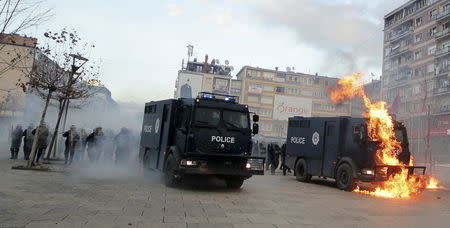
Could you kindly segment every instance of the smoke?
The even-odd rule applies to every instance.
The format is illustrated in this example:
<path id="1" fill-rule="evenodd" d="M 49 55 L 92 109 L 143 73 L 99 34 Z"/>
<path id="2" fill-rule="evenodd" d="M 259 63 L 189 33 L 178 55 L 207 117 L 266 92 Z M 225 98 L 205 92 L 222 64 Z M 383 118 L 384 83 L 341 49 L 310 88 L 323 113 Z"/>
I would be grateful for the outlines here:
<path id="1" fill-rule="evenodd" d="M 308 44 L 322 52 L 324 57 L 323 63 L 320 67 L 321 74 L 332 75 L 339 75 L 348 74 L 358 71 L 370 72 L 373 71 L 381 72 L 381 66 L 383 46 L 383 18 L 385 14 L 399 6 L 404 2 L 403 0 L 385 1 L 345 1 L 335 2 L 325 1 L 291 0 L 280 1 L 274 0 L 261 0 L 256 1 L 251 0 L 254 12 L 266 26 L 274 28 L 283 28 L 294 33 L 299 42 Z"/>

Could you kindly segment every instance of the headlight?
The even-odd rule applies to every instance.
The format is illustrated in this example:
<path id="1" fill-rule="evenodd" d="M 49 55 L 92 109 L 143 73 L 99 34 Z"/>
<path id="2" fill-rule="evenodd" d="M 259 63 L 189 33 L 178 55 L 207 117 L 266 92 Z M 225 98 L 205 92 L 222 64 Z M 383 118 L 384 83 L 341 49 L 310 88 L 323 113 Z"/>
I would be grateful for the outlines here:
<path id="1" fill-rule="evenodd" d="M 363 169 L 362 172 L 363 175 L 374 175 L 374 170 L 368 169 Z"/>
<path id="2" fill-rule="evenodd" d="M 250 163 L 246 163 L 246 168 L 249 169 L 251 168 L 251 164 Z"/>
<path id="3" fill-rule="evenodd" d="M 183 160 L 185 159 L 181 160 L 180 165 L 185 166 L 196 166 L 197 164 L 197 162 L 192 160 Z"/>

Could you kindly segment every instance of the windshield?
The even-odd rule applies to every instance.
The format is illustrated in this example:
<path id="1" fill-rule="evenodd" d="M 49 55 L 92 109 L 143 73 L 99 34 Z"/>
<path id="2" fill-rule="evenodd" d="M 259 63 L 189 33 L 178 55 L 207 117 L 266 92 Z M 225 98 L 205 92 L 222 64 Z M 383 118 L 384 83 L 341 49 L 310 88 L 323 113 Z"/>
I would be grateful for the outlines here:
<path id="1" fill-rule="evenodd" d="M 195 112 L 195 119 L 194 123 L 197 125 L 200 125 L 216 127 L 221 121 L 225 127 L 231 129 L 246 129 L 249 127 L 249 123 L 248 114 L 244 112 L 234 111 L 228 110 L 224 110 L 208 108 L 202 108 L 198 107 Z"/>
<path id="2" fill-rule="evenodd" d="M 225 124 L 235 128 L 248 128 L 248 118 L 247 114 L 243 112 L 239 112 L 233 111 L 224 110 L 223 113 L 223 119 Z"/>
<path id="3" fill-rule="evenodd" d="M 220 121 L 220 110 L 207 108 L 197 108 L 195 114 L 195 122 L 196 124 L 213 126 L 217 126 Z"/>

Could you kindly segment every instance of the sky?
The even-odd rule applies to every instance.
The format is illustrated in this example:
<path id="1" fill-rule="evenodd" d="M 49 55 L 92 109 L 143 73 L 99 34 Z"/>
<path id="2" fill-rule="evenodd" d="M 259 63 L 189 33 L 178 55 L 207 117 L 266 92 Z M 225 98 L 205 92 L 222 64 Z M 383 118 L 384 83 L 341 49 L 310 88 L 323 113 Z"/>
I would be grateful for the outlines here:
<path id="1" fill-rule="evenodd" d="M 405 0 L 335 0 L 190 0 L 79 0 L 75 1 L 61 0 L 46 0 L 43 5 L 52 8 L 52 18 L 47 22 L 27 32 L 40 39 L 45 31 L 51 30 L 56 31 L 65 28 L 76 30 L 85 41 L 94 43 L 96 47 L 91 52 L 89 58 L 100 65 L 100 79 L 105 86 L 111 90 L 113 98 L 120 102 L 141 104 L 153 100 L 172 98 L 177 74 L 181 67 L 182 60 L 187 58 L 187 44 L 194 44 L 194 56 L 202 61 L 206 53 L 210 59 L 228 60 L 234 68 L 233 75 L 237 74 L 241 67 L 247 65 L 271 69 L 278 68 L 284 70 L 288 67 L 294 67 L 296 72 L 308 73 L 336 77 L 341 77 L 356 71 L 366 73 L 366 80 L 375 79 L 381 75 L 383 31 L 383 16 L 407 1 Z"/>

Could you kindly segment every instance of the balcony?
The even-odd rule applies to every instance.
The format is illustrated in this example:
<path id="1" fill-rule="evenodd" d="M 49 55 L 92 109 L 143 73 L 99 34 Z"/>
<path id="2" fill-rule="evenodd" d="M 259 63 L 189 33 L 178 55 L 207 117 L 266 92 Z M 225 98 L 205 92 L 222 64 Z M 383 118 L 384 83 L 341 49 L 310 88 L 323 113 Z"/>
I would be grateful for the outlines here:
<path id="1" fill-rule="evenodd" d="M 447 9 L 442 12 L 439 12 L 436 16 L 436 20 L 439 21 L 448 17 L 449 15 L 450 17 L 450 9 Z"/>
<path id="2" fill-rule="evenodd" d="M 406 46 L 399 48 L 396 49 L 391 51 L 389 55 L 389 57 L 391 57 L 405 53 L 409 51 L 410 49 L 410 45 L 406 45 Z"/>
<path id="3" fill-rule="evenodd" d="M 439 69 L 438 74 L 444 74 L 450 72 L 450 66 L 448 65 L 446 66 L 445 66 Z"/>
<path id="4" fill-rule="evenodd" d="M 447 87 L 436 88 L 433 90 L 434 94 L 440 94 L 449 93 L 450 91 L 450 87 L 447 86 Z"/>
<path id="5" fill-rule="evenodd" d="M 441 49 L 439 49 L 435 51 L 435 57 L 440 57 L 450 53 L 450 46 L 446 47 Z"/>
<path id="6" fill-rule="evenodd" d="M 448 28 L 447 28 L 442 31 L 438 32 L 434 34 L 435 39 L 440 39 L 445 37 L 450 34 L 450 27 Z"/>
<path id="7" fill-rule="evenodd" d="M 396 34 L 391 36 L 390 39 L 391 42 L 410 33 L 411 30 L 410 29 L 406 29 L 402 31 L 401 31 Z"/>

